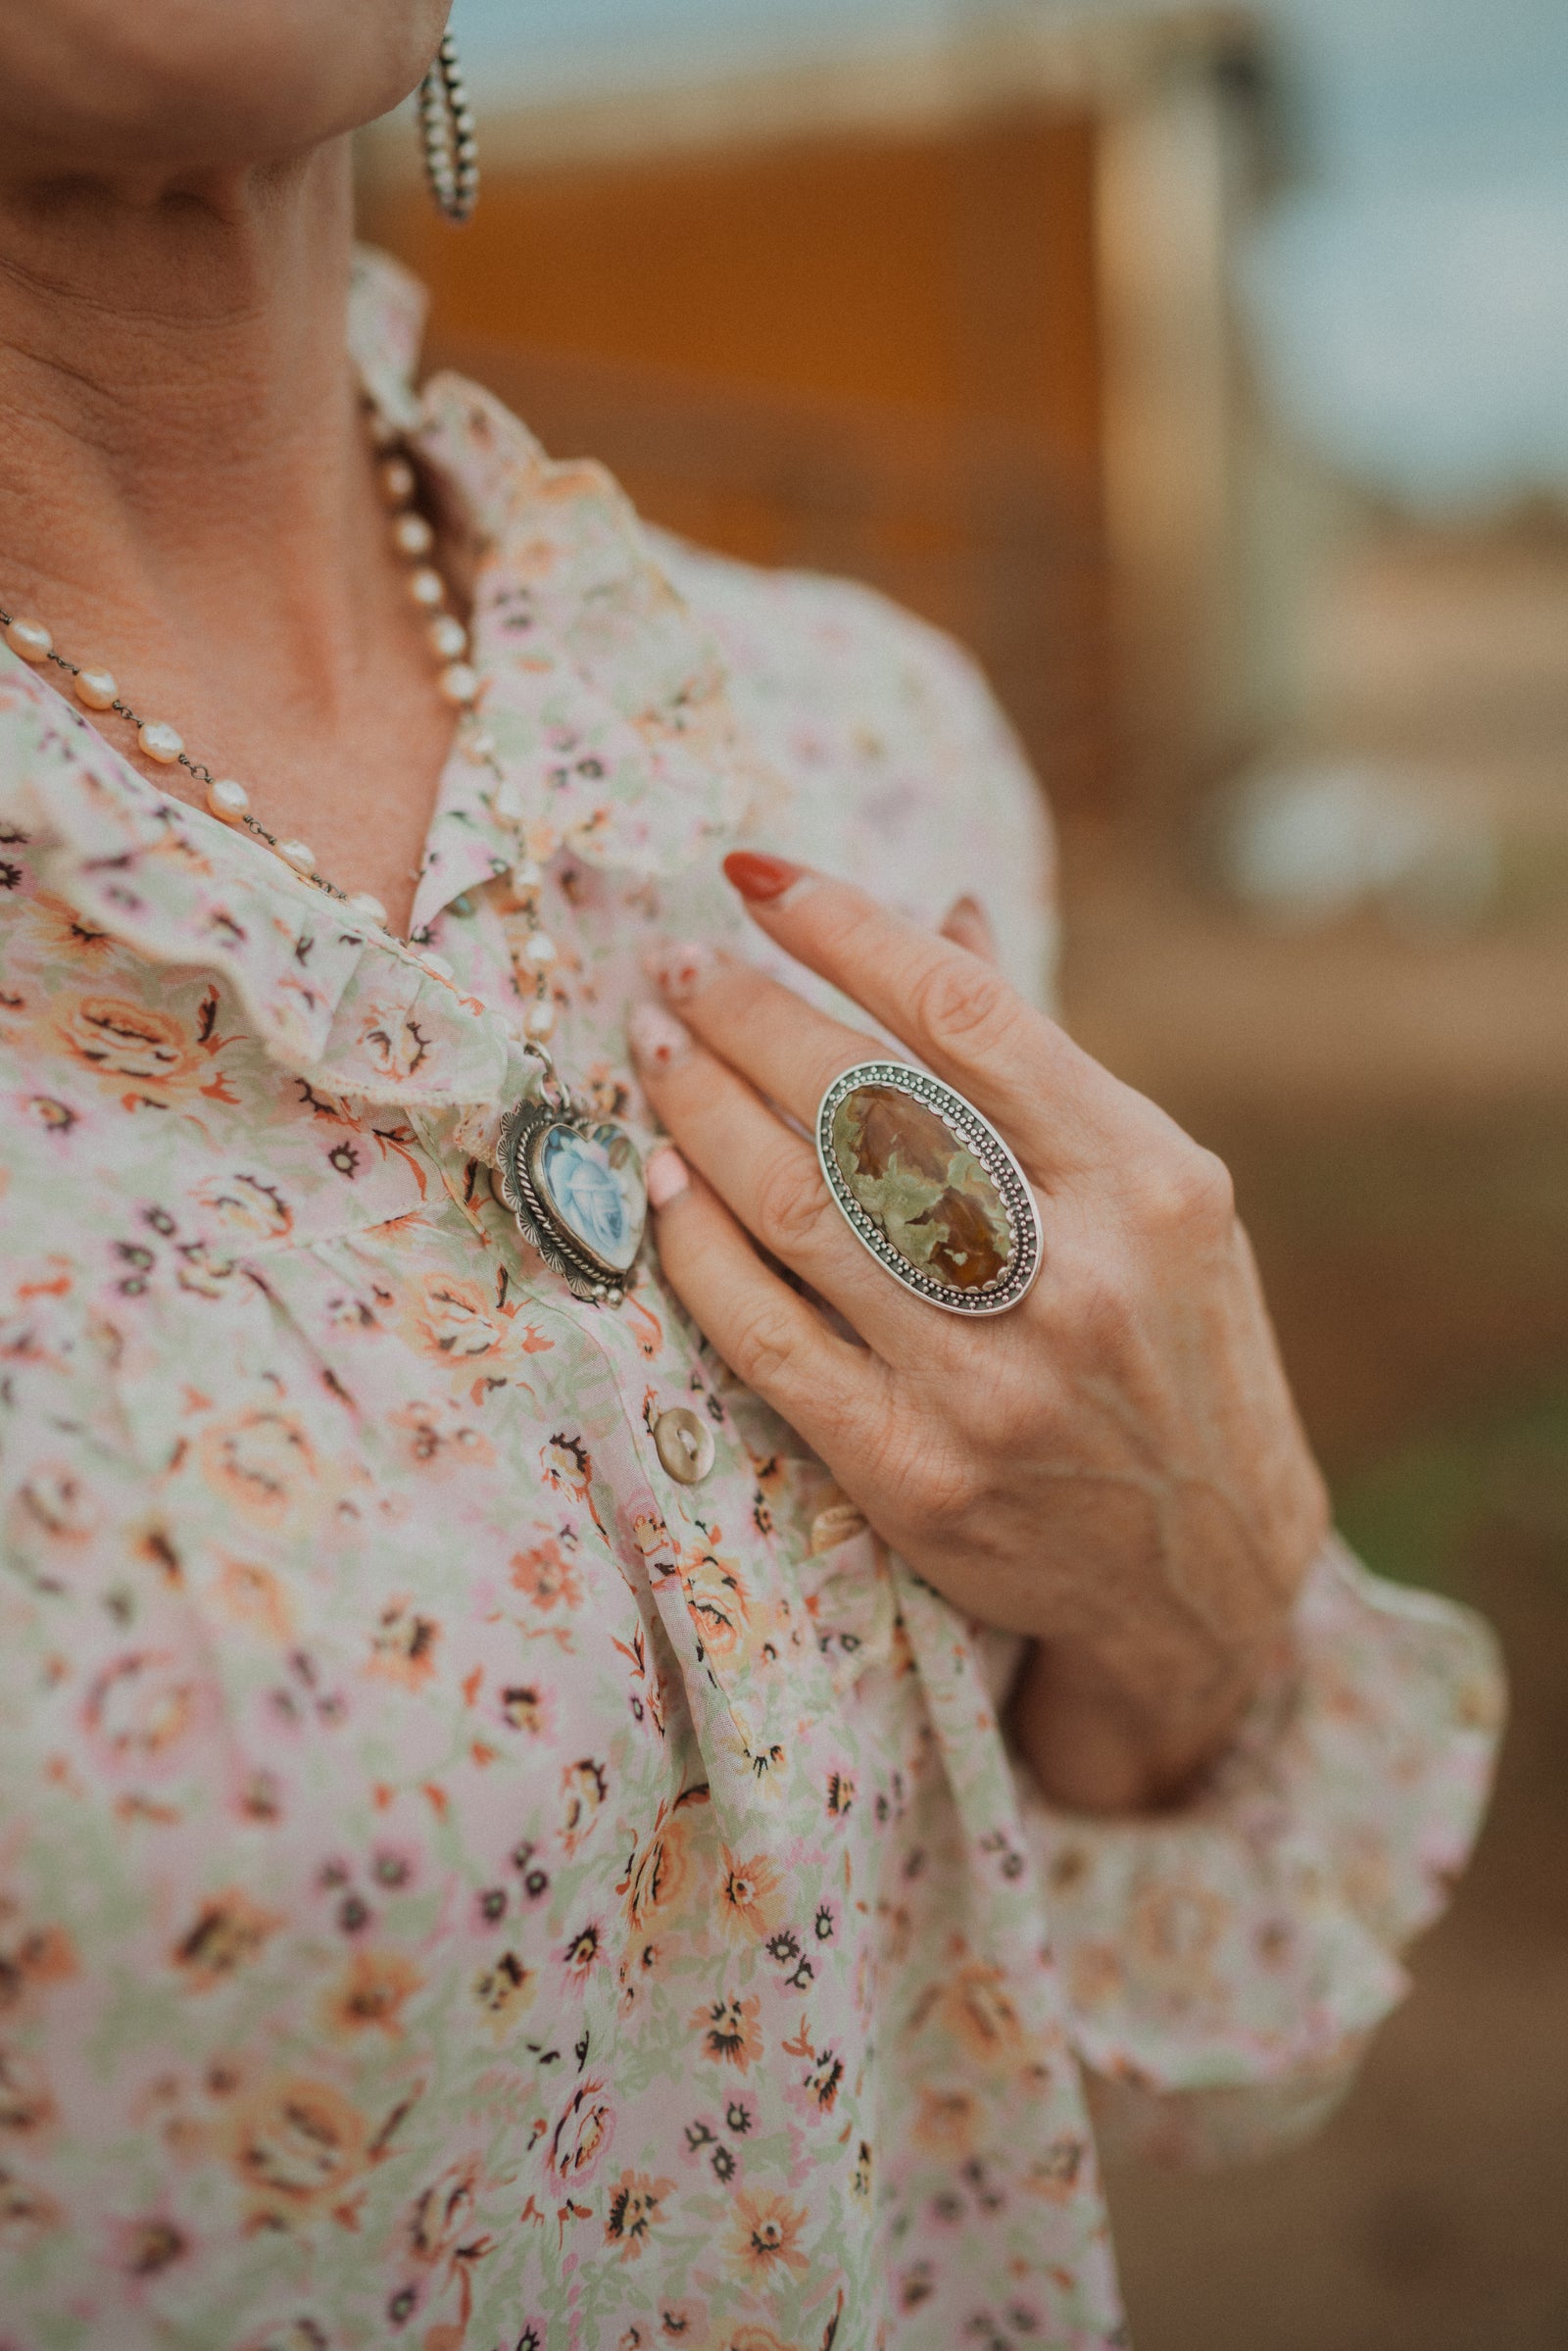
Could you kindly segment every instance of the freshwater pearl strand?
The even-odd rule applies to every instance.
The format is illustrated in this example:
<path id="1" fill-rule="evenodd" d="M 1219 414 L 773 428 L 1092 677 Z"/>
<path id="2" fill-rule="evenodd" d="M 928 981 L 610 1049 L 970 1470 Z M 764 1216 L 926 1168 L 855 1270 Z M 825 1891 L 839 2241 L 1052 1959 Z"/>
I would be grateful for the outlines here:
<path id="1" fill-rule="evenodd" d="M 249 793 L 236 780 L 215 777 L 208 766 L 191 759 L 177 730 L 168 722 L 144 717 L 122 698 L 115 675 L 104 667 L 78 665 L 55 650 L 51 634 L 41 622 L 0 610 L 0 634 L 13 652 L 34 666 L 53 665 L 71 677 L 77 702 L 94 712 L 113 712 L 134 728 L 141 753 L 159 764 L 179 764 L 205 786 L 209 808 L 225 822 L 242 825 L 274 854 L 365 920 L 385 924 L 385 909 L 369 893 L 347 894 L 316 871 L 314 855 L 303 841 L 278 839 L 250 814 Z"/>
<path id="2" fill-rule="evenodd" d="M 180 764 L 204 789 L 207 807 L 221 822 L 243 829 L 303 878 L 367 925 L 385 929 L 388 911 L 370 892 L 347 893 L 320 872 L 309 844 L 273 835 L 254 814 L 248 788 L 190 757 L 179 732 L 165 720 L 145 717 L 122 698 L 115 674 L 101 666 L 76 664 L 55 650 L 50 630 L 37 620 L 0 610 L 0 633 L 13 652 L 34 666 L 50 664 L 70 676 L 76 701 L 95 713 L 112 713 L 132 726 L 142 755 L 160 765 Z M 418 479 L 404 448 L 404 430 L 368 399 L 367 423 L 376 454 L 379 488 L 390 513 L 391 545 L 406 564 L 409 598 L 424 616 L 426 641 L 438 665 L 437 690 L 461 713 L 463 749 L 470 759 L 490 766 L 499 776 L 493 739 L 475 723 L 484 683 L 468 660 L 468 632 L 451 609 L 447 582 L 432 561 L 435 529 L 416 506 Z M 539 925 L 540 867 L 526 859 L 513 869 L 514 900 L 529 926 L 515 959 L 535 990 L 522 1023 L 529 1038 L 542 1044 L 555 1030 L 555 1009 L 549 978 L 558 951 Z M 444 976 L 452 976 L 445 959 L 426 952 L 422 959 Z"/>

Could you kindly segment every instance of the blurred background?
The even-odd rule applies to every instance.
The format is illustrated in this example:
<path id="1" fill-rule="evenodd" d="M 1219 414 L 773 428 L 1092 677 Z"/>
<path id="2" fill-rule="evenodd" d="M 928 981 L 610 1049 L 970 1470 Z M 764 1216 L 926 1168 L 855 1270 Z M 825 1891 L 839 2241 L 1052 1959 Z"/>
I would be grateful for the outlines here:
<path id="1" fill-rule="evenodd" d="M 1453 1913 L 1415 1956 L 1416 1994 L 1383 2035 L 1352 2100 L 1312 2148 L 1226 2178 L 1118 2177 L 1111 2194 L 1139 2351 L 1561 2351 L 1568 2342 L 1568 9 L 1561 0 L 1272 0 L 1235 11 L 1120 0 L 458 0 L 455 21 L 480 112 L 487 184 L 475 225 L 456 237 L 427 210 L 406 121 L 380 125 L 364 152 L 364 224 L 433 287 L 432 355 L 494 385 L 556 453 L 604 457 L 650 517 L 751 559 L 858 573 L 962 636 L 983 658 L 1056 806 L 1063 851 L 1067 1018 L 1088 1046 L 1231 1159 L 1302 1403 L 1350 1535 L 1377 1568 L 1471 1598 L 1498 1624 L 1511 1658 L 1515 1712 L 1493 1821 Z"/>

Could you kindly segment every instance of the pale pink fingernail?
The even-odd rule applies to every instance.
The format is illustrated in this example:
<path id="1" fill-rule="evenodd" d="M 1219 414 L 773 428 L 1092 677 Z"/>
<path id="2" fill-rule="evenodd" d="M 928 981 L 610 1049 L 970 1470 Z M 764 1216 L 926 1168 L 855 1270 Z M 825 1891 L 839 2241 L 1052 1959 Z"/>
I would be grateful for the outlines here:
<path id="1" fill-rule="evenodd" d="M 678 1151 L 668 1144 L 662 1144 L 654 1151 L 647 1163 L 645 1171 L 646 1186 L 649 1201 L 656 1211 L 662 1209 L 689 1188 L 689 1171 Z"/>
<path id="2" fill-rule="evenodd" d="M 940 935 L 988 960 L 997 961 L 996 941 L 988 915 L 978 899 L 967 893 L 957 897 L 941 924 Z"/>
<path id="3" fill-rule="evenodd" d="M 643 1003 L 633 1009 L 628 1026 L 631 1045 L 636 1059 L 646 1068 L 657 1071 L 670 1067 L 690 1051 L 692 1043 L 690 1033 L 682 1023 L 661 1005 Z"/>
<path id="4" fill-rule="evenodd" d="M 681 1002 L 706 985 L 715 972 L 717 959 L 712 950 L 703 942 L 681 942 L 653 949 L 645 959 L 645 968 L 653 981 L 672 1001 Z"/>

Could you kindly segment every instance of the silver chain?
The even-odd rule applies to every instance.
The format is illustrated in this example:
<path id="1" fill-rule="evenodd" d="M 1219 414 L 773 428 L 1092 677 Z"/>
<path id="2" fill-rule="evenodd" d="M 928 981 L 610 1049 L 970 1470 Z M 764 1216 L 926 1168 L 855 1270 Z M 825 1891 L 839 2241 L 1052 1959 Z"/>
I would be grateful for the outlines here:
<path id="1" fill-rule="evenodd" d="M 529 1038 L 523 1046 L 524 1053 L 540 1065 L 539 1099 L 551 1109 L 567 1116 L 578 1115 L 578 1106 L 573 1093 L 561 1074 L 553 1056 L 541 1042 Z"/>

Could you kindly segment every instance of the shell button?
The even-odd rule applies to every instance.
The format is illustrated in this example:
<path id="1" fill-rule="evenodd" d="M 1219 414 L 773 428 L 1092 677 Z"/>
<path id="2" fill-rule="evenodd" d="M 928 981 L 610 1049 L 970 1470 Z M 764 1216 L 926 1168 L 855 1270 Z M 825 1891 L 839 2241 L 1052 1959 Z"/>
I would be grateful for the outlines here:
<path id="1" fill-rule="evenodd" d="M 686 1406 L 676 1406 L 663 1411 L 653 1426 L 653 1438 L 661 1462 L 668 1474 L 682 1485 L 695 1485 L 708 1477 L 715 1460 L 715 1445 L 711 1428 L 700 1414 Z"/>

